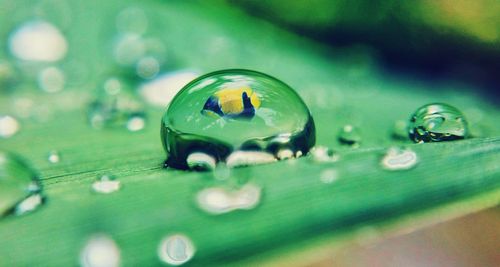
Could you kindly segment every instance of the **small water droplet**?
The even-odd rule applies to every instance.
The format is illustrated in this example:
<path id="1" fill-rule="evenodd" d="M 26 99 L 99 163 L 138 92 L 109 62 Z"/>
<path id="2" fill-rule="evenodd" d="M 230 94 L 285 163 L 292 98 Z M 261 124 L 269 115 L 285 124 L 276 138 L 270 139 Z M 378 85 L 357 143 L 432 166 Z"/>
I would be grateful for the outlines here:
<path id="1" fill-rule="evenodd" d="M 31 61 L 52 62 L 57 61 L 65 57 L 68 48 L 67 41 L 57 27 L 47 22 L 38 20 L 36 21 L 30 21 L 22 24 L 9 35 L 9 48 L 11 53 L 16 57 L 22 60 Z"/>
<path id="2" fill-rule="evenodd" d="M 14 135 L 18 132 L 20 128 L 20 124 L 19 123 L 16 119 L 11 116 L 7 115 L 0 115 L 0 137 L 3 138 L 8 138 Z"/>
<path id="3" fill-rule="evenodd" d="M 141 86 L 139 90 L 142 97 L 151 105 L 163 108 L 167 106 L 177 93 L 187 84 L 199 76 L 198 72 L 189 70 L 183 70 L 165 74 L 158 77 L 153 80 L 146 83 Z"/>
<path id="4" fill-rule="evenodd" d="M 223 187 L 214 187 L 206 188 L 197 193 L 196 199 L 197 203 L 200 208 L 208 213 L 216 215 L 230 212 L 238 209 L 245 210 L 253 209 L 259 204 L 261 196 L 261 188 L 258 186 L 253 184 L 247 183 L 238 190 L 229 190 Z"/>
<path id="5" fill-rule="evenodd" d="M 416 153 L 412 150 L 408 148 L 391 147 L 387 151 L 381 160 L 381 165 L 384 169 L 391 170 L 405 170 L 413 168 L 418 162 L 418 158 Z"/>
<path id="6" fill-rule="evenodd" d="M 400 140 L 408 140 L 408 126 L 406 121 L 402 120 L 398 120 L 396 121 L 395 121 L 391 135 L 393 139 Z"/>
<path id="7" fill-rule="evenodd" d="M 141 104 L 126 93 L 121 91 L 121 85 L 119 85 L 112 80 L 105 81 L 104 87 L 105 93 L 101 93 L 94 101 L 89 104 L 87 111 L 87 116 L 89 123 L 93 128 L 97 129 L 117 127 L 124 127 L 131 131 L 137 131 L 142 129 L 145 127 L 146 119 L 146 115 Z"/>
<path id="8" fill-rule="evenodd" d="M 122 90 L 123 86 L 122 87 L 122 83 L 118 78 L 114 77 L 110 77 L 112 78 L 109 78 L 104 82 L 103 87 L 106 94 L 111 95 L 115 95 L 119 94 Z"/>
<path id="9" fill-rule="evenodd" d="M 120 249 L 112 238 L 107 235 L 103 234 L 96 234 L 88 239 L 88 240 L 83 248 L 80 253 L 80 266 L 85 267 L 116 267 L 120 266 Z"/>
<path id="10" fill-rule="evenodd" d="M 50 93 L 54 93 L 63 90 L 65 83 L 65 77 L 63 72 L 59 68 L 55 67 L 48 67 L 44 69 L 38 74 L 38 86 L 44 91 Z"/>
<path id="11" fill-rule="evenodd" d="M 47 158 L 50 163 L 59 163 L 61 159 L 61 156 L 59 152 L 54 150 L 53 150 L 48 153 L 48 157 Z"/>
<path id="12" fill-rule="evenodd" d="M 338 171 L 335 169 L 326 169 L 322 171 L 320 175 L 320 181 L 323 183 L 328 184 L 332 183 L 338 179 Z"/>
<path id="13" fill-rule="evenodd" d="M 43 203 L 43 197 L 41 194 L 41 186 L 36 174 L 29 166 L 29 165 L 17 156 L 13 154 L 2 151 L 0 151 L 0 217 L 13 213 L 16 215 L 21 215 L 33 211 Z"/>
<path id="14" fill-rule="evenodd" d="M 311 157 L 313 161 L 318 162 L 335 162 L 339 160 L 340 158 L 340 154 L 339 154 L 333 150 L 327 147 L 321 146 L 315 146 L 311 151 Z"/>
<path id="15" fill-rule="evenodd" d="M 121 184 L 114 176 L 108 175 L 104 175 L 100 177 L 92 184 L 92 188 L 94 192 L 98 193 L 107 194 L 112 193 L 117 191 L 121 189 Z"/>
<path id="16" fill-rule="evenodd" d="M 193 152 L 203 152 L 210 155 L 221 162 L 225 161 L 228 167 L 259 164 L 277 161 L 277 152 L 288 149 L 295 152 L 307 153 L 315 142 L 315 128 L 313 120 L 307 107 L 299 96 L 289 87 L 281 81 L 262 73 L 246 70 L 224 70 L 202 76 L 189 83 L 178 93 L 170 103 L 162 121 L 162 141 L 167 154 L 167 162 L 171 167 L 187 169 L 186 157 Z M 247 149 L 249 143 L 257 144 L 261 151 L 251 151 Z"/>
<path id="17" fill-rule="evenodd" d="M 160 243 L 158 247 L 158 256 L 161 261 L 170 265 L 181 265 L 187 262 L 192 259 L 195 253 L 195 248 L 191 240 L 186 236 L 182 234 L 174 234 L 165 237 Z"/>
<path id="18" fill-rule="evenodd" d="M 408 131 L 410 139 L 417 143 L 446 141 L 466 138 L 468 134 L 468 130 L 467 123 L 462 113 L 456 108 L 446 104 L 440 103 L 435 103 L 422 106 L 411 116 L 408 126 Z"/>
<path id="19" fill-rule="evenodd" d="M 353 147 L 358 147 L 360 142 L 361 142 L 361 136 L 359 132 L 358 128 L 348 124 L 343 127 L 342 128 L 339 133 L 338 138 L 339 142 L 342 144 L 349 145 Z"/>

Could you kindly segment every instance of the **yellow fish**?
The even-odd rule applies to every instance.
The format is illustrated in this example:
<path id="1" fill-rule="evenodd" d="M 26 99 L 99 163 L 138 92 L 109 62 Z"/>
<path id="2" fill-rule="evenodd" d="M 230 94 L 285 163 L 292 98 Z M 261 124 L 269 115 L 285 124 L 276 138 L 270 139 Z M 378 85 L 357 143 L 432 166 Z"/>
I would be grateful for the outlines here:
<path id="1" fill-rule="evenodd" d="M 228 88 L 217 91 L 214 95 L 210 96 L 205 103 L 201 113 L 207 115 L 212 116 L 217 115 L 221 117 L 240 118 L 252 118 L 255 114 L 255 110 L 259 108 L 261 103 L 257 94 L 253 92 L 250 87 L 245 86 L 240 88 Z"/>

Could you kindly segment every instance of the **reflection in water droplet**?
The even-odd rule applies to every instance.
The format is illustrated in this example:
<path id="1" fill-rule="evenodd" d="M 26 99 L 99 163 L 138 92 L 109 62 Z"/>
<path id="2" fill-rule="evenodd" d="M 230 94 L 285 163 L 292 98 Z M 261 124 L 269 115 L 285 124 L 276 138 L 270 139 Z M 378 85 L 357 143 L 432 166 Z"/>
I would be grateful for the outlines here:
<path id="1" fill-rule="evenodd" d="M 121 183 L 113 176 L 108 175 L 104 175 L 100 177 L 92 184 L 92 188 L 94 192 L 99 193 L 107 194 L 112 193 L 118 191 L 121 187 Z"/>
<path id="2" fill-rule="evenodd" d="M 19 215 L 34 211 L 35 209 L 43 203 L 43 199 L 42 195 L 38 194 L 34 194 L 19 202 L 16 206 L 14 212 L 14 214 Z"/>
<path id="3" fill-rule="evenodd" d="M 60 162 L 61 157 L 59 152 L 54 150 L 48 153 L 48 158 L 47 158 L 50 163 L 56 163 Z"/>
<path id="4" fill-rule="evenodd" d="M 162 107 L 163 108 L 167 106 L 173 98 L 185 85 L 199 76 L 198 72 L 187 70 L 179 71 L 165 74 L 151 81 L 144 84 L 140 87 L 140 93 L 145 100 L 150 104 L 154 106 Z"/>
<path id="5" fill-rule="evenodd" d="M 63 73 L 59 68 L 53 67 L 48 67 L 44 69 L 38 74 L 38 86 L 43 90 L 46 92 L 51 93 L 57 92 L 61 91 L 64 87 L 65 83 L 65 77 Z"/>
<path id="6" fill-rule="evenodd" d="M 34 171 L 21 159 L 15 155 L 0 150 L 0 217 L 12 213 L 20 215 L 34 210 L 42 204 L 43 200 L 41 193 L 41 187 L 38 179 Z"/>
<path id="7" fill-rule="evenodd" d="M 57 61 L 65 57 L 68 48 L 66 39 L 54 25 L 44 21 L 31 21 L 22 24 L 9 35 L 9 48 L 11 53 L 19 59 L 29 61 L 37 61 L 50 62 Z"/>
<path id="8" fill-rule="evenodd" d="M 112 238 L 104 234 L 96 234 L 88 240 L 83 248 L 80 253 L 80 267 L 116 267 L 120 266 L 120 250 L 119 248 Z"/>
<path id="9" fill-rule="evenodd" d="M 409 149 L 404 149 L 396 147 L 390 147 L 384 156 L 381 161 L 381 165 L 384 169 L 391 170 L 405 170 L 413 168 L 418 162 L 418 158 L 416 153 Z"/>
<path id="10" fill-rule="evenodd" d="M 446 104 L 440 103 L 435 103 L 422 106 L 411 116 L 408 127 L 408 131 L 410 139 L 417 143 L 446 141 L 466 138 L 468 134 L 468 129 L 466 120 L 462 113 L 456 108 Z"/>
<path id="11" fill-rule="evenodd" d="M 226 160 L 226 165 L 230 168 L 238 167 L 255 165 L 269 163 L 274 162 L 277 160 L 274 155 L 266 152 L 254 151 L 235 151 L 228 156 Z"/>
<path id="12" fill-rule="evenodd" d="M 14 135 L 19 131 L 20 127 L 18 121 L 14 118 L 8 115 L 0 115 L 0 138 L 8 138 Z"/>
<path id="13" fill-rule="evenodd" d="M 336 169 L 326 169 L 322 171 L 320 175 L 320 181 L 326 184 L 328 184 L 332 183 L 338 179 L 338 173 Z"/>
<path id="14" fill-rule="evenodd" d="M 359 132 L 358 128 L 355 127 L 351 125 L 345 125 L 340 131 L 339 136 L 338 134 L 338 139 L 341 144 L 349 145 L 353 147 L 359 147 L 359 143 L 361 142 L 361 136 Z"/>
<path id="15" fill-rule="evenodd" d="M 338 153 L 327 147 L 321 146 L 315 146 L 311 151 L 311 157 L 313 161 L 318 162 L 335 162 L 339 160 L 340 159 L 340 155 Z"/>
<path id="16" fill-rule="evenodd" d="M 196 200 L 199 208 L 207 212 L 208 213 L 216 215 L 230 212 L 237 209 L 247 210 L 255 208 L 259 204 L 261 196 L 261 188 L 256 185 L 247 183 L 238 190 L 234 190 L 230 191 L 223 187 L 214 187 L 206 188 L 197 193 Z"/>
<path id="17" fill-rule="evenodd" d="M 164 262 L 171 265 L 181 265 L 191 260 L 195 253 L 195 248 L 191 240 L 186 236 L 182 234 L 174 234 L 166 237 L 161 241 L 158 247 L 158 257 Z"/>
<path id="18" fill-rule="evenodd" d="M 216 159 L 210 155 L 200 152 L 194 152 L 190 154 L 189 154 L 186 160 L 187 164 L 190 169 L 197 170 L 211 170 L 215 169 L 216 165 Z"/>
<path id="19" fill-rule="evenodd" d="M 187 168 L 186 157 L 193 152 L 203 152 L 211 155 L 218 160 L 225 161 L 228 167 L 232 167 L 265 163 L 276 161 L 278 151 L 285 149 L 307 153 L 315 142 L 315 130 L 314 123 L 307 107 L 298 95 L 289 87 L 280 81 L 263 73 L 246 70 L 225 70 L 208 74 L 198 78 L 191 82 L 175 96 L 162 120 L 162 141 L 167 154 L 167 162 L 170 166 L 183 169 Z M 261 151 L 250 151 L 246 148 L 249 143 L 257 144 Z"/>

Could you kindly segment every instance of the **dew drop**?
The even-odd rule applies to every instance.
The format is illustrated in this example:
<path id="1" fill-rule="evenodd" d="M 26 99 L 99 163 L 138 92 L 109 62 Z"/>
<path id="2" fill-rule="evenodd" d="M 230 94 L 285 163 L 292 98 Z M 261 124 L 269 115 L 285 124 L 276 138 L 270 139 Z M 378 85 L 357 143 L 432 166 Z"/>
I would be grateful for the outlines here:
<path id="1" fill-rule="evenodd" d="M 339 160 L 340 159 L 340 155 L 338 153 L 331 149 L 327 147 L 321 146 L 315 146 L 311 151 L 311 159 L 316 162 L 335 162 Z"/>
<path id="2" fill-rule="evenodd" d="M 17 156 L 8 152 L 0 151 L 0 217 L 10 214 L 21 215 L 36 210 L 43 202 L 43 197 L 41 194 L 41 186 L 36 174 L 29 166 L 29 165 Z"/>
<path id="3" fill-rule="evenodd" d="M 44 91 L 50 93 L 54 93 L 63 90 L 65 83 L 65 77 L 63 72 L 59 68 L 55 67 L 48 67 L 44 69 L 38 74 L 38 86 Z"/>
<path id="4" fill-rule="evenodd" d="M 160 243 L 158 247 L 158 256 L 160 260 L 167 264 L 176 266 L 181 265 L 191 260 L 195 253 L 195 248 L 191 240 L 186 236 L 182 234 L 174 234 L 165 237 Z"/>
<path id="5" fill-rule="evenodd" d="M 440 103 L 435 103 L 422 106 L 411 116 L 408 126 L 408 131 L 410 139 L 417 143 L 432 142 L 447 141 L 467 138 L 468 133 L 468 129 L 466 120 L 462 113 L 456 108 L 446 104 Z"/>
<path id="6" fill-rule="evenodd" d="M 112 193 L 117 191 L 121 189 L 121 184 L 114 176 L 108 175 L 104 175 L 100 177 L 92 184 L 92 188 L 94 192 L 98 193 L 107 194 Z"/>
<path id="7" fill-rule="evenodd" d="M 326 169 L 322 171 L 320 175 L 320 181 L 323 183 L 328 184 L 332 183 L 338 179 L 338 171 L 335 169 Z"/>
<path id="8" fill-rule="evenodd" d="M 177 93 L 187 84 L 199 76 L 198 72 L 187 70 L 182 70 L 174 72 L 165 74 L 154 79 L 142 85 L 139 90 L 141 95 L 145 100 L 145 101 L 154 106 L 160 107 L 164 107 L 168 105 Z"/>
<path id="9" fill-rule="evenodd" d="M 89 123 L 93 128 L 97 129 L 119 127 L 127 128 L 130 131 L 137 131 L 143 129 L 146 123 L 146 116 L 143 107 L 140 103 L 124 92 L 122 92 L 122 84 L 113 79 L 105 81 L 104 86 L 104 92 L 101 92 L 95 100 L 88 105 L 87 112 L 87 118 Z"/>
<path id="10" fill-rule="evenodd" d="M 114 58 L 117 63 L 123 66 L 131 66 L 135 65 L 138 60 L 145 55 L 146 51 L 146 45 L 143 38 L 139 35 L 134 33 L 127 33 L 119 36 L 116 41 L 114 48 L 113 53 Z"/>
<path id="11" fill-rule="evenodd" d="M 80 253 L 80 266 L 85 267 L 116 267 L 120 266 L 120 249 L 112 238 L 104 234 L 95 234 L 94 236 L 90 237 L 83 248 Z"/>
<path id="12" fill-rule="evenodd" d="M 338 141 L 342 144 L 348 145 L 354 147 L 358 147 L 360 142 L 361 142 L 361 136 L 357 127 L 355 127 L 352 125 L 348 124 L 348 125 L 343 126 L 339 133 L 338 137 Z"/>
<path id="13" fill-rule="evenodd" d="M 34 21 L 25 22 L 12 32 L 9 37 L 9 49 L 12 54 L 19 59 L 28 61 L 51 62 L 57 61 L 65 57 L 68 48 L 67 41 L 57 27 L 45 21 L 36 20 Z"/>
<path id="14" fill-rule="evenodd" d="M 225 70 L 207 74 L 198 78 L 186 85 L 174 98 L 170 103 L 162 121 L 162 141 L 167 154 L 167 161 L 170 166 L 183 169 L 188 168 L 186 160 L 189 154 L 193 152 L 202 152 L 211 156 L 221 162 L 225 162 L 229 167 L 267 163 L 278 160 L 277 152 L 287 148 L 295 154 L 299 151 L 306 154 L 315 143 L 315 129 L 313 120 L 307 107 L 302 100 L 290 87 L 278 80 L 265 74 L 247 70 Z M 250 143 L 258 144 L 260 150 L 248 151 L 246 147 Z"/>
<path id="15" fill-rule="evenodd" d="M 418 163 L 418 159 L 417 155 L 413 150 L 406 148 L 390 147 L 382 158 L 380 163 L 383 168 L 389 170 L 407 170 L 412 168 Z"/>
<path id="16" fill-rule="evenodd" d="M 223 187 L 211 187 L 201 190 L 196 196 L 196 201 L 200 209 L 210 214 L 217 215 L 227 213 L 236 210 L 249 210 L 254 208 L 259 204 L 261 196 L 261 188 L 258 186 L 253 184 L 247 183 L 238 190 L 229 190 Z"/>
<path id="17" fill-rule="evenodd" d="M 50 163 L 59 163 L 61 159 L 61 156 L 59 152 L 55 150 L 53 150 L 48 153 L 48 157 L 47 158 Z"/>
<path id="18" fill-rule="evenodd" d="M 406 121 L 402 120 L 398 120 L 396 121 L 395 121 L 391 135 L 393 139 L 400 140 L 408 140 L 408 125 Z"/>
<path id="19" fill-rule="evenodd" d="M 11 137 L 16 134 L 19 130 L 20 129 L 20 125 L 18 121 L 14 118 L 12 116 L 6 115 L 0 115 L 0 137 L 3 138 L 7 138 Z"/>

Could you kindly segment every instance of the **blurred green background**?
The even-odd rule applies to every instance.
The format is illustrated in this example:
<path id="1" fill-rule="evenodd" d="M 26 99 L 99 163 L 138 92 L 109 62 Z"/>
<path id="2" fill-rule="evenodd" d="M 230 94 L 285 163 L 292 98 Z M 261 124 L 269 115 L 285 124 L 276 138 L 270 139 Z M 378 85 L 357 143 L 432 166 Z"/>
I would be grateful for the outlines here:
<path id="1" fill-rule="evenodd" d="M 18 216 L 9 214 L 0 218 L 0 266 L 100 266 L 82 256 L 101 259 L 105 266 L 163 266 L 161 240 L 178 232 L 190 238 L 197 251 L 187 265 L 201 266 L 222 265 L 365 266 L 372 263 L 381 266 L 494 266 L 499 261 L 494 248 L 498 246 L 498 207 L 500 196 L 500 113 L 499 104 L 500 34 L 499 1 L 414 1 L 410 2 L 334 1 L 116 1 L 0 0 L 0 148 L 21 155 L 39 175 L 46 202 L 30 213 Z M 317 145 L 332 148 L 341 156 L 338 162 L 312 163 L 308 157 L 271 164 L 233 170 L 223 182 L 212 174 L 163 169 L 164 154 L 159 135 L 160 119 L 169 101 L 182 86 L 199 75 L 226 68 L 249 68 L 275 76 L 295 89 L 309 107 L 317 127 Z M 431 102 L 447 102 L 462 111 L 470 124 L 471 139 L 460 141 L 415 145 L 400 130 L 416 108 Z M 218 215 L 205 214 L 196 203 L 196 193 L 207 187 L 238 188 L 242 180 L 261 188 L 260 202 L 255 208 Z M 413 170 L 394 172 L 381 169 L 379 161 L 389 146 L 404 146 L 416 151 L 420 161 Z M 336 137 L 345 124 L 359 128 L 361 139 L 358 149 L 340 144 Z M 114 176 L 122 187 L 111 194 L 97 194 L 92 186 L 103 176 Z M 88 254 L 97 237 L 98 254 Z M 21 190 L 20 201 L 29 194 Z M 442 221 L 468 215 L 449 222 Z"/>

